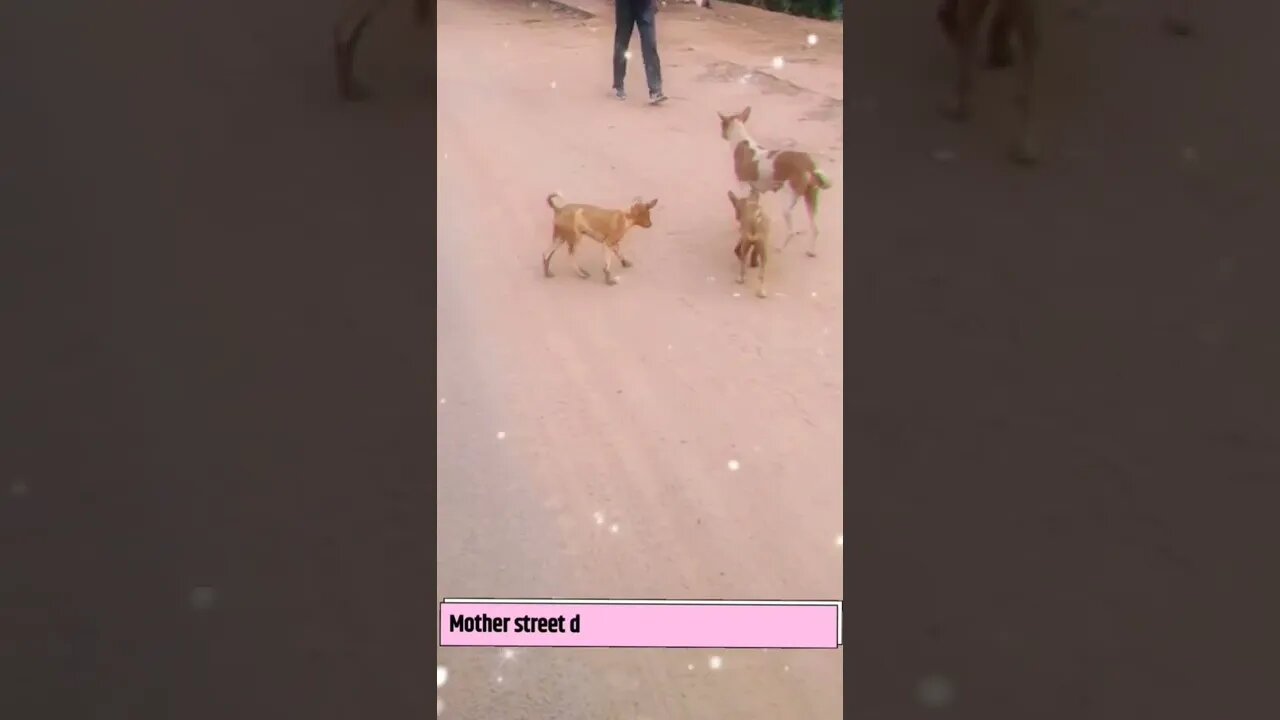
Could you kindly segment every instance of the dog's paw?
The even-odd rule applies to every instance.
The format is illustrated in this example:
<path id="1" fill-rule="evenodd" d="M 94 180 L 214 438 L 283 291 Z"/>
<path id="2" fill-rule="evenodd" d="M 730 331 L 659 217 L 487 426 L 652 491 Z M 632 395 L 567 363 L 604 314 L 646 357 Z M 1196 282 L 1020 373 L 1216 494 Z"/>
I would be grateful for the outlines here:
<path id="1" fill-rule="evenodd" d="M 605 279 L 606 285 L 611 286 L 616 286 L 618 283 L 618 279 L 611 275 L 607 275 Z"/>
<path id="2" fill-rule="evenodd" d="M 582 269 L 578 269 L 577 272 L 578 276 L 583 279 L 589 279 L 591 276 L 588 271 Z"/>
<path id="3" fill-rule="evenodd" d="M 627 268 L 631 268 L 634 264 L 628 259 L 622 258 L 621 263 L 622 267 Z"/>
<path id="4" fill-rule="evenodd" d="M 817 256 L 816 252 L 812 250 L 808 250 L 807 252 L 806 250 L 806 255 L 811 258 L 813 258 L 817 257 Z"/>

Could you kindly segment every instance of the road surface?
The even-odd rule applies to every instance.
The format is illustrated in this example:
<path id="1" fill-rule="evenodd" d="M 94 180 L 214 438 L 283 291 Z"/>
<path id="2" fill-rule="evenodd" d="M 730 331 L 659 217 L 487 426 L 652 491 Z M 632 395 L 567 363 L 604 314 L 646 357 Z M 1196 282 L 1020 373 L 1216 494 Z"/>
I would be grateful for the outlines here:
<path id="1" fill-rule="evenodd" d="M 822 155 L 837 188 L 841 187 L 840 118 L 832 98 L 816 92 L 781 94 L 741 77 L 716 51 L 736 36 L 729 27 L 700 32 L 686 12 L 660 15 L 668 105 L 647 107 L 638 50 L 630 73 L 631 102 L 618 102 L 610 93 L 611 18 L 584 19 L 547 7 L 453 1 L 440 4 L 438 44 L 438 450 L 439 593 L 444 597 L 599 597 L 837 599 L 842 596 L 842 258 L 842 208 L 838 191 L 823 198 L 817 259 L 794 247 L 775 257 L 768 300 L 736 282 L 730 153 L 715 114 L 753 106 L 752 128 L 762 140 L 789 139 Z M 499 649 L 442 649 L 439 660 L 451 673 L 441 693 L 446 718 L 842 718 L 841 651 L 524 650 L 507 659 Z M 603 284 L 599 246 L 578 251 L 591 279 L 577 278 L 562 251 L 552 260 L 553 278 L 543 278 L 540 256 L 549 247 L 551 215 L 544 198 L 555 190 L 571 201 L 623 208 L 637 195 L 657 199 L 653 229 L 634 229 L 624 242 L 634 265 L 613 288 Z M 803 47 L 806 33 L 796 29 L 792 46 Z"/>

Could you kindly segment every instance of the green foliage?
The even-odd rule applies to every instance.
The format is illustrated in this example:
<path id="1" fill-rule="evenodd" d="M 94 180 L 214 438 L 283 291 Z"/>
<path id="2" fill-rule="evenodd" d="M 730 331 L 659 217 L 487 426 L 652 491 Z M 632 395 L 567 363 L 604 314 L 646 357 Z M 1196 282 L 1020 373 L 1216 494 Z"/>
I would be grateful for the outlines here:
<path id="1" fill-rule="evenodd" d="M 843 12 L 843 0 L 729 0 L 737 3 L 766 9 L 772 11 L 827 20 L 842 20 Z"/>

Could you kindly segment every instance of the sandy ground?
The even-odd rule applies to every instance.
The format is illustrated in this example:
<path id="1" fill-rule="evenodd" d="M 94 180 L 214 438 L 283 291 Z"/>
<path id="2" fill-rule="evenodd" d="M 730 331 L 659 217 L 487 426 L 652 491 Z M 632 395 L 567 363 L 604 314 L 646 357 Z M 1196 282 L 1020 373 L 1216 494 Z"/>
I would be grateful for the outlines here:
<path id="1" fill-rule="evenodd" d="M 837 188 L 841 185 L 840 116 L 829 97 L 813 92 L 769 92 L 717 54 L 717 44 L 736 37 L 730 25 L 711 34 L 688 21 L 662 25 L 669 105 L 647 107 L 637 50 L 630 77 L 633 100 L 621 104 L 610 95 L 611 18 L 582 20 L 542 7 L 448 1 L 440 6 L 438 93 L 439 277 L 438 591 L 442 596 L 840 599 L 842 592 L 842 354 L 841 199 L 834 191 L 824 198 L 818 259 L 794 246 L 776 258 L 766 301 L 734 282 L 731 166 L 715 113 L 753 105 L 752 126 L 763 140 L 787 140 L 822 154 Z M 524 650 L 508 661 L 497 650 L 443 649 L 439 661 L 450 668 L 445 716 L 563 718 L 841 718 L 841 652 Z M 652 230 L 635 229 L 625 240 L 635 264 L 614 288 L 603 284 L 599 246 L 579 251 L 592 279 L 577 278 L 562 251 L 553 261 L 554 279 L 543 278 L 540 257 L 549 244 L 551 214 L 544 197 L 555 189 L 571 200 L 620 208 L 637 195 L 658 198 Z"/>
<path id="2" fill-rule="evenodd" d="M 1275 716 L 1264 660 L 1275 647 L 1274 532 L 1278 453 L 1273 210 L 1280 105 L 1270 98 L 1278 5 L 1235 14 L 1228 3 L 1199 3 L 1197 36 L 1177 41 L 1160 33 L 1161 0 L 1052 2 L 1044 73 L 1045 166 L 1028 173 L 1007 166 L 1010 77 L 984 76 L 975 123 L 959 129 L 933 111 L 949 80 L 949 57 L 932 24 L 932 2 L 850 3 L 847 41 L 819 25 L 721 5 L 712 14 L 673 5 L 660 17 L 669 106 L 609 99 L 608 23 L 506 2 L 441 3 L 438 139 L 427 134 L 425 32 L 391 21 L 374 26 L 363 70 L 379 97 L 364 108 L 335 103 L 326 44 L 332 9 L 300 0 L 151 3 L 130 0 L 71 11 L 50 2 L 0 6 L 0 254 L 5 389 L 0 401 L 0 717 L 421 717 L 430 713 L 434 604 L 442 595 L 642 595 L 809 598 L 842 596 L 845 528 L 854 551 L 846 620 L 853 682 L 841 689 L 842 653 L 723 652 L 719 671 L 699 652 L 446 650 L 445 718 L 836 718 L 846 690 L 856 717 L 1243 718 Z M 733 293 L 726 163 L 712 111 L 750 103 L 760 139 L 818 151 L 850 203 L 848 240 L 836 192 L 823 204 L 820 258 L 781 255 L 768 301 Z M 656 226 L 629 239 L 636 263 L 617 286 L 539 274 L 551 191 L 607 205 L 657 195 Z M 422 269 L 437 251 L 438 351 L 427 331 L 432 303 Z M 421 460 L 430 413 L 439 421 L 437 468 Z M 439 556 L 429 553 L 432 503 L 438 508 Z M 758 72 L 776 54 L 794 58 L 783 73 Z M 438 180 L 438 218 L 422 197 Z M 808 31 L 822 36 L 814 51 L 796 47 Z"/>

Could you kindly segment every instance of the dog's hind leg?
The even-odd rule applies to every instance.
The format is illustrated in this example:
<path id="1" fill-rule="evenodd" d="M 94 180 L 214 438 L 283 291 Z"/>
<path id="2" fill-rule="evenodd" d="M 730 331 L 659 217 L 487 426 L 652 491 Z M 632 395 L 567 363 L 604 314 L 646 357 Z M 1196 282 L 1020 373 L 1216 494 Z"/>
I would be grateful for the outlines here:
<path id="1" fill-rule="evenodd" d="M 768 260 L 768 252 L 766 248 L 758 251 L 757 255 L 759 262 L 759 283 L 756 295 L 760 298 L 766 298 L 767 294 L 765 286 L 766 268 Z M 761 248 L 765 248 L 767 244 L 767 240 L 759 245 Z"/>
<path id="2" fill-rule="evenodd" d="M 578 239 L 570 238 L 566 240 L 568 247 L 568 252 L 572 266 L 580 278 L 585 279 L 590 278 L 590 273 L 582 268 L 578 262 L 576 252 L 578 244 Z"/>
<path id="3" fill-rule="evenodd" d="M 544 272 L 544 276 L 549 278 L 554 277 L 554 273 L 552 273 L 549 266 L 552 258 L 556 251 L 564 244 L 564 240 L 557 235 L 553 233 L 552 243 L 550 249 L 542 256 Z"/>
<path id="4" fill-rule="evenodd" d="M 783 214 L 787 231 L 787 237 L 783 245 L 784 249 L 788 246 L 792 238 L 798 233 L 793 230 L 793 212 L 797 204 L 801 198 L 801 193 L 797 192 L 790 182 L 784 186 L 783 202 L 785 207 Z"/>
<path id="5" fill-rule="evenodd" d="M 611 268 L 612 256 L 617 253 L 616 249 L 608 243 L 602 243 L 604 259 L 603 273 L 606 284 L 611 286 L 617 284 L 617 279 L 613 276 Z"/>
<path id="6" fill-rule="evenodd" d="M 804 193 L 803 197 L 810 226 L 810 245 L 806 254 L 810 257 L 816 257 L 816 245 L 819 233 L 816 217 L 819 195 L 821 189 L 815 180 L 810 182 Z"/>
<path id="7" fill-rule="evenodd" d="M 745 240 L 740 240 L 738 248 L 735 252 L 739 259 L 740 269 L 736 281 L 739 284 L 744 284 L 749 259 L 755 251 L 752 245 L 748 244 Z"/>

